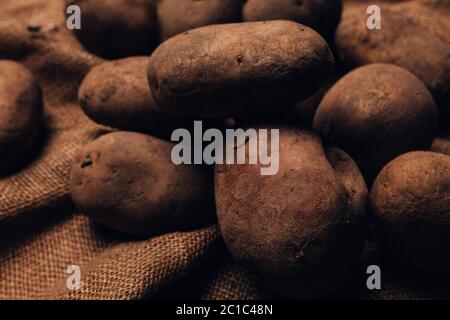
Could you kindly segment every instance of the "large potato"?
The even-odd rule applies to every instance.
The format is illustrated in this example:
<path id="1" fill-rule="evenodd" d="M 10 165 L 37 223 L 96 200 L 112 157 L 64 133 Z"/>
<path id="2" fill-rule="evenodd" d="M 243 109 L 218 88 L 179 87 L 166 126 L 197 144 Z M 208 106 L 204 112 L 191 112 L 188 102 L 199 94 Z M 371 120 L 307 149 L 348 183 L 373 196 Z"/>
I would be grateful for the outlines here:
<path id="1" fill-rule="evenodd" d="M 169 136 L 174 129 L 187 126 L 187 120 L 178 118 L 161 112 L 154 101 L 148 83 L 146 70 L 148 62 L 148 57 L 132 57 L 104 63 L 94 68 L 87 74 L 80 87 L 78 95 L 81 107 L 88 116 L 98 123 L 121 129 L 150 132 L 165 136 Z"/>
<path id="2" fill-rule="evenodd" d="M 386 243 L 386 247 L 405 262 L 417 268 L 431 271 L 450 272 L 450 231 L 450 156 L 431 152 L 410 152 L 395 159 L 384 168 L 377 178 L 371 190 L 371 200 L 372 208 Z"/>
<path id="3" fill-rule="evenodd" d="M 171 162 L 172 144 L 157 138 L 137 133 L 123 132 L 115 132 L 101 137 L 85 146 L 73 167 L 70 180 L 71 196 L 76 206 L 95 221 L 113 229 L 133 235 L 152 235 L 199 226 L 214 217 L 213 173 L 199 166 L 176 165 Z"/>
<path id="4" fill-rule="evenodd" d="M 18 165 L 19 162 L 30 152 L 36 141 L 43 125 L 42 108 L 42 93 L 37 81 L 33 74 L 24 66 L 13 61 L 5 60 L 0 60 L 0 171 L 4 171 Z"/>
<path id="5" fill-rule="evenodd" d="M 368 181 L 372 181 L 385 164 L 400 154 L 414 150 L 429 149 L 437 131 L 437 110 L 431 94 L 419 79 L 407 70 L 393 65 L 383 64 L 373 64 L 358 68 L 345 76 L 332 87 L 323 98 L 315 115 L 314 128 L 318 130 L 327 141 L 335 143 L 351 154 L 359 166 Z"/>
<path id="6" fill-rule="evenodd" d="M 250 21 L 279 20 L 277 19 L 291 20 L 309 26 L 318 32 L 327 39 L 332 37 L 340 19 L 342 8 L 342 0 L 304 0 L 300 1 L 286 0 L 248 0 L 245 5 L 243 11 L 243 21 Z"/>
<path id="7" fill-rule="evenodd" d="M 81 29 L 76 29 L 76 35 L 80 41 L 88 51 L 105 58 L 119 58 L 134 55 L 139 55 L 150 54 L 157 41 L 157 34 L 156 11 L 154 0 L 71 0 L 68 5 L 76 5 L 80 7 L 81 13 Z"/>
<path id="8" fill-rule="evenodd" d="M 387 3 L 386 1 L 378 1 L 377 5 L 381 6 L 381 30 L 369 30 L 364 22 L 368 19 L 367 8 L 368 4 L 349 4 L 345 5 L 342 19 L 336 33 L 336 46 L 341 60 L 346 66 L 351 68 L 366 64 L 382 62 L 396 64 L 410 71 L 419 77 L 431 92 L 440 111 L 441 126 L 448 126 L 450 122 L 450 21 L 450 8 L 449 1 L 424 0 L 420 1 L 408 1 Z"/>
<path id="9" fill-rule="evenodd" d="M 293 104 L 311 95 L 325 83 L 333 72 L 333 57 L 325 41 L 315 32 L 307 27 L 288 21 L 269 21 L 209 26 L 196 29 L 174 37 L 161 44 L 152 54 L 149 66 L 149 80 L 156 103 L 163 109 L 176 114 L 188 116 L 225 117 L 263 113 L 267 109 L 274 109 Z"/>
<path id="10" fill-rule="evenodd" d="M 297 129 L 281 128 L 280 133 L 280 147 L 279 172 L 274 176 L 260 176 L 261 165 L 217 165 L 215 180 L 216 205 L 221 231 L 228 248 L 235 260 L 261 276 L 266 286 L 272 291 L 280 295 L 295 298 L 310 298 L 322 296 L 336 289 L 349 274 L 362 249 L 366 220 L 364 207 L 367 199 L 367 187 L 357 167 L 350 157 L 342 151 L 334 148 L 324 151 L 319 137 L 314 133 Z"/>
<path id="11" fill-rule="evenodd" d="M 158 21 L 161 39 L 165 40 L 175 35 L 191 29 L 213 24 L 219 24 L 237 22 L 241 21 L 241 12 L 243 0 L 181 0 L 159 0 L 157 8 L 158 16 Z"/>

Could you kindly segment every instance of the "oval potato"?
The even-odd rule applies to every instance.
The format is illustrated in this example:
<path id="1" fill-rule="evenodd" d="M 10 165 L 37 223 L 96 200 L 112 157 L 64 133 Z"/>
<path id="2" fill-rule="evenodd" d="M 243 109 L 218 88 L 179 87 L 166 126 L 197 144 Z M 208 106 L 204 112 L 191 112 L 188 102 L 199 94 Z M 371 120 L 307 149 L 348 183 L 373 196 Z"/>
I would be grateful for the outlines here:
<path id="1" fill-rule="evenodd" d="M 355 159 L 368 182 L 373 181 L 379 171 L 391 160 L 403 153 L 415 150 L 428 150 L 437 132 L 438 124 L 438 118 L 436 106 L 430 93 L 421 81 L 414 75 L 408 71 L 395 65 L 383 64 L 371 64 L 354 70 L 338 81 L 324 96 L 315 115 L 314 122 L 314 128 L 320 132 L 324 139 L 341 147 Z"/>
<path id="2" fill-rule="evenodd" d="M 153 0 L 71 0 L 67 5 L 76 5 L 81 9 L 81 29 L 75 29 L 75 34 L 84 47 L 89 51 L 104 58 L 110 59 L 114 59 L 137 55 L 150 54 L 157 42 L 157 29 L 156 8 Z"/>
<path id="3" fill-rule="evenodd" d="M 298 129 L 282 128 L 280 132 L 280 146 L 279 173 L 269 176 L 260 176 L 261 165 L 217 165 L 215 179 L 216 204 L 220 227 L 226 244 L 233 258 L 239 263 L 260 275 L 268 289 L 277 294 L 293 298 L 313 298 L 325 295 L 336 289 L 350 273 L 362 250 L 366 223 L 365 208 L 367 197 L 367 187 L 357 167 L 351 158 L 341 150 L 331 148 L 327 155 L 318 136 L 314 133 Z"/>
<path id="4" fill-rule="evenodd" d="M 137 133 L 125 132 L 115 132 L 100 137 L 84 147 L 71 172 L 70 184 L 71 196 L 76 206 L 84 213 L 97 222 L 110 228 L 129 234 L 143 236 L 154 235 L 172 231 L 178 231 L 200 226 L 205 223 L 214 219 L 213 173 L 200 166 L 176 165 L 171 162 L 172 144 L 157 138 Z"/>
<path id="5" fill-rule="evenodd" d="M 312 29 L 290 21 L 269 21 L 209 26 L 196 29 L 174 37 L 161 44 L 152 54 L 149 66 L 149 81 L 155 100 L 160 108 L 179 115 L 201 117 L 222 118 L 253 114 L 261 114 L 267 109 L 275 109 L 298 102 L 312 94 L 321 87 L 333 73 L 334 60 L 330 50 L 325 41 Z"/>
<path id="6" fill-rule="evenodd" d="M 429 271 L 440 272 L 450 272 L 450 232 L 450 156 L 431 152 L 412 152 L 400 156 L 388 164 L 378 176 L 373 185 L 371 192 L 371 205 L 377 222 L 388 249 L 403 261 L 416 268 Z"/>
<path id="7" fill-rule="evenodd" d="M 92 69 L 85 77 L 79 89 L 78 97 L 83 111 L 97 123 L 125 130 L 133 130 L 154 133 L 168 137 L 174 129 L 187 126 L 187 120 L 163 113 L 156 104 L 152 96 L 148 83 L 146 70 L 149 57 L 132 57 L 104 63 Z"/>
<path id="8" fill-rule="evenodd" d="M 42 93 L 37 80 L 28 68 L 16 62 L 8 60 L 0 60 L 0 171 L 4 171 L 16 166 L 32 149 L 35 144 L 43 125 L 43 108 Z"/>

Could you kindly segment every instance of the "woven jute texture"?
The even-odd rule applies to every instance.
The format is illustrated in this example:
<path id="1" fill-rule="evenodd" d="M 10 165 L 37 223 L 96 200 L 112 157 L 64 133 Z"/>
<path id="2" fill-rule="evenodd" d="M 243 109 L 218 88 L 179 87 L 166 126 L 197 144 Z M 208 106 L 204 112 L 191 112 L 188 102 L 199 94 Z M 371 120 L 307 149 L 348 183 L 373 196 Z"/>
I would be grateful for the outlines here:
<path id="1" fill-rule="evenodd" d="M 46 129 L 40 142 L 30 159 L 7 175 L 0 177 L 0 299 L 163 299 L 186 298 L 211 299 L 262 299 L 272 297 L 260 288 L 258 278 L 232 263 L 225 249 L 217 225 L 198 230 L 168 234 L 148 239 L 128 238 L 95 224 L 75 209 L 68 194 L 68 178 L 71 164 L 80 147 L 106 130 L 90 121 L 79 108 L 76 97 L 78 87 L 86 72 L 103 60 L 86 52 L 65 26 L 65 0 L 0 0 L 0 59 L 12 59 L 24 63 L 36 74 L 43 89 Z M 383 290 L 375 293 L 365 290 L 365 267 L 370 263 L 377 263 L 388 268 L 389 262 L 380 261 L 377 241 L 370 239 L 361 267 L 355 271 L 355 280 L 333 297 L 369 298 L 380 299 L 438 298 L 449 295 L 444 291 L 429 289 L 429 280 L 419 281 L 416 275 L 409 277 L 401 267 L 397 273 L 391 268 L 383 277 Z M 79 266 L 81 274 L 81 287 L 77 290 L 67 289 L 68 266 Z"/>

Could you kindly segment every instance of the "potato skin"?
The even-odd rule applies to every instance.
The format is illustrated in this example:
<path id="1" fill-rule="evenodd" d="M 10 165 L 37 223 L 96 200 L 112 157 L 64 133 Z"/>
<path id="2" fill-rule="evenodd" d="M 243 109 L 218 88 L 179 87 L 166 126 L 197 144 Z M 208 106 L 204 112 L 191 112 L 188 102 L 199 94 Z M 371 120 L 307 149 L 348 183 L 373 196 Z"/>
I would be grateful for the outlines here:
<path id="1" fill-rule="evenodd" d="M 165 40 L 177 34 L 199 27 L 215 24 L 219 24 L 237 22 L 241 21 L 241 12 L 243 0 L 210 0 L 206 1 L 190 0 L 160 0 L 157 6 L 158 22 L 161 40 Z"/>
<path id="2" fill-rule="evenodd" d="M 243 11 L 243 21 L 250 21 L 279 20 L 277 19 L 291 20 L 305 25 L 315 30 L 322 35 L 325 39 L 329 39 L 334 33 L 336 27 L 340 20 L 342 9 L 342 0 L 305 0 L 301 1 L 285 0 L 248 0 L 245 5 Z"/>
<path id="3" fill-rule="evenodd" d="M 160 111 L 153 98 L 148 84 L 146 71 L 149 57 L 132 57 L 104 63 L 92 69 L 86 76 L 79 89 L 78 97 L 83 111 L 97 123 L 125 130 L 148 132 L 168 137 L 174 129 L 187 126 L 187 120 L 166 114 Z"/>
<path id="4" fill-rule="evenodd" d="M 43 126 L 43 112 L 42 93 L 37 80 L 28 68 L 16 62 L 8 60 L 0 60 L 0 168 L 1 173 L 15 166 L 32 150 Z"/>
<path id="5" fill-rule="evenodd" d="M 215 187 L 217 212 L 221 230 L 225 243 L 234 259 L 239 263 L 260 275 L 268 289 L 277 294 L 293 298 L 312 298 L 322 296 L 337 288 L 349 274 L 362 249 L 365 220 L 364 208 L 367 192 L 364 181 L 356 166 L 349 156 L 336 149 L 330 149 L 328 153 L 332 163 L 328 161 L 319 138 L 315 133 L 298 129 L 282 128 L 280 132 L 280 171 L 274 176 L 260 176 L 260 165 L 216 165 Z M 346 189 L 352 184 L 351 190 Z"/>
<path id="6" fill-rule="evenodd" d="M 373 64 L 358 68 L 346 75 L 329 90 L 321 102 L 314 118 L 314 128 L 319 131 L 325 140 L 336 144 L 349 153 L 357 163 L 368 182 L 372 181 L 383 166 L 400 154 L 415 150 L 428 150 L 437 132 L 437 111 L 432 96 L 420 80 L 410 72 L 397 66 L 386 64 Z"/>
<path id="7" fill-rule="evenodd" d="M 444 153 L 442 154 L 450 155 L 450 134 L 446 135 L 448 136 L 440 136 L 436 138 L 433 142 L 431 149 L 431 151 L 439 153 Z"/>
<path id="8" fill-rule="evenodd" d="M 386 243 L 386 247 L 405 262 L 419 269 L 440 272 L 450 272 L 450 258 L 448 254 L 450 247 L 450 156 L 431 152 L 412 152 L 400 156 L 388 164 L 378 176 L 372 188 L 370 197 L 372 209 Z"/>
<path id="9" fill-rule="evenodd" d="M 268 21 L 218 25 L 199 28 L 174 37 L 161 44 L 152 54 L 149 66 L 149 81 L 156 103 L 163 109 L 179 115 L 221 118 L 263 113 L 266 109 L 275 109 L 280 106 L 291 105 L 311 95 L 323 85 L 333 72 L 334 59 L 325 41 L 314 30 L 290 21 Z"/>
<path id="10" fill-rule="evenodd" d="M 132 235 L 145 236 L 159 234 L 171 231 L 177 231 L 199 226 L 214 218 L 213 178 L 211 173 L 198 166 L 176 165 L 171 162 L 170 156 L 173 145 L 157 138 L 137 133 L 125 132 L 115 132 L 103 136 L 85 146 L 72 169 L 70 181 L 71 196 L 77 207 L 95 221 L 110 228 Z"/>
<path id="11" fill-rule="evenodd" d="M 75 31 L 78 38 L 85 48 L 89 51 L 99 56 L 109 59 L 113 59 L 137 55 L 150 54 L 157 41 L 156 7 L 153 0 L 71 0 L 68 5 L 76 5 L 80 7 L 82 14 L 81 29 Z"/>
<path id="12" fill-rule="evenodd" d="M 366 64 L 375 63 L 391 63 L 403 67 L 418 76 L 431 92 L 439 109 L 440 114 L 441 126 L 448 125 L 450 118 L 450 24 L 448 17 L 450 13 L 449 1 L 409 1 L 390 3 L 383 1 L 378 1 L 377 5 L 381 6 L 382 16 L 382 29 L 375 32 L 368 29 L 363 21 L 367 19 L 367 4 L 345 4 L 342 19 L 337 29 L 336 36 L 336 47 L 339 57 L 345 66 L 352 68 Z M 415 54 L 410 54 L 412 49 Z"/>

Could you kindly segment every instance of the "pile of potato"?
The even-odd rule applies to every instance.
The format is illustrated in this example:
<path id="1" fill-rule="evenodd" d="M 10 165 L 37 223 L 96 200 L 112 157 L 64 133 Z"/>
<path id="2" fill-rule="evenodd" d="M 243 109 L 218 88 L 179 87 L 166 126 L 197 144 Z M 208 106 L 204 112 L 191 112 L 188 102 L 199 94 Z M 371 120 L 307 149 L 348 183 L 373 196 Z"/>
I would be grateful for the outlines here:
<path id="1" fill-rule="evenodd" d="M 80 210 L 99 223 L 127 234 L 149 237 L 167 232 L 190 229 L 218 221 L 226 245 L 236 262 L 257 274 L 267 289 L 282 296 L 294 298 L 317 298 L 339 289 L 352 273 L 360 258 L 369 224 L 375 224 L 383 237 L 386 249 L 414 268 L 430 272 L 450 272 L 450 138 L 450 49 L 448 21 L 441 22 L 442 33 L 424 27 L 408 15 L 409 8 L 420 8 L 425 16 L 445 18 L 450 9 L 446 2 L 428 0 L 374 1 L 382 7 L 382 30 L 367 30 L 366 25 L 368 1 L 293 0 L 73 0 L 82 10 L 82 29 L 75 32 L 87 50 L 112 60 L 93 68 L 86 76 L 79 89 L 80 106 L 92 120 L 120 130 L 102 136 L 84 147 L 73 167 L 70 182 L 72 199 Z M 172 164 L 170 134 L 177 128 L 192 128 L 194 118 L 222 130 L 231 125 L 247 128 L 276 128 L 280 130 L 280 171 L 274 176 L 261 176 L 259 164 L 205 166 Z M 38 87 L 29 72 L 14 63 L 1 61 L 0 66 L 0 131 L 1 169 L 29 149 L 36 136 L 35 128 L 40 116 L 40 97 Z M 18 84 L 11 84 L 11 73 Z"/>

